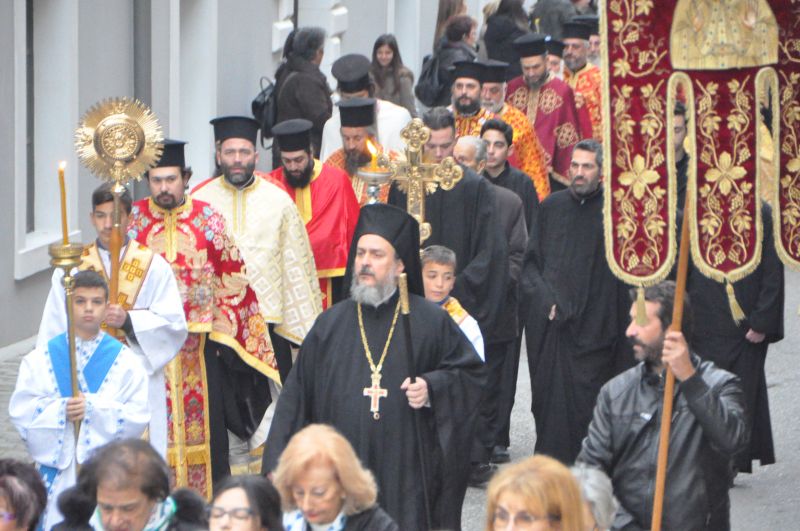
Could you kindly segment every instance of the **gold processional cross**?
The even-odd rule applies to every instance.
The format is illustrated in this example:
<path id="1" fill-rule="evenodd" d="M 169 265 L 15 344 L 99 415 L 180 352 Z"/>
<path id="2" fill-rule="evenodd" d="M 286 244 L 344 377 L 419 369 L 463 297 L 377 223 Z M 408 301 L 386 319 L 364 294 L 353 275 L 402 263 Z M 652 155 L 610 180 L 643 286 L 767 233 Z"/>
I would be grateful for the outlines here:
<path id="1" fill-rule="evenodd" d="M 414 118 L 401 132 L 401 137 L 406 145 L 405 152 L 406 161 L 391 161 L 384 153 L 378 158 L 379 166 L 388 168 L 390 175 L 389 180 L 396 182 L 400 191 L 405 192 L 407 197 L 407 211 L 418 221 L 420 229 L 420 244 L 431 236 L 431 224 L 425 221 L 425 195 L 433 194 L 439 186 L 445 191 L 451 191 L 464 175 L 462 169 L 452 157 L 447 157 L 439 164 L 426 163 L 422 161 L 422 149 L 430 136 L 430 131 L 419 118 Z"/>

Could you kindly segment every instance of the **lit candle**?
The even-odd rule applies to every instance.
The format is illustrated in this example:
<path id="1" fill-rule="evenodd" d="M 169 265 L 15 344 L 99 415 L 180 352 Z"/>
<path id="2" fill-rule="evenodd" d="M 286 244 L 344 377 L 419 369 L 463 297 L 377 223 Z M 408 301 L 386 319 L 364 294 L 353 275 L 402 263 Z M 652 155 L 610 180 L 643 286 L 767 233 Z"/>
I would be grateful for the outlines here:
<path id="1" fill-rule="evenodd" d="M 68 233 L 67 216 L 66 193 L 64 172 L 66 164 L 66 161 L 61 161 L 59 165 L 58 172 L 60 191 L 61 213 L 62 239 L 63 245 L 68 245 L 69 241 Z"/>
<path id="2" fill-rule="evenodd" d="M 369 151 L 371 155 L 371 161 L 370 170 L 374 172 L 378 171 L 377 158 L 378 152 L 374 145 L 368 140 L 366 144 Z"/>

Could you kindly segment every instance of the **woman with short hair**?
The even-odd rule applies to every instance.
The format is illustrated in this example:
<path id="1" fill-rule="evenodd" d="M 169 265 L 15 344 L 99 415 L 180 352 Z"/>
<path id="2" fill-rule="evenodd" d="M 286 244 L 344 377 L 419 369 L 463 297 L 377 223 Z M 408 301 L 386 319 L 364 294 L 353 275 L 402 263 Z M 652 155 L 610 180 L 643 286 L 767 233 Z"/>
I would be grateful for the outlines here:
<path id="1" fill-rule="evenodd" d="M 570 470 L 578 482 L 583 499 L 585 530 L 590 531 L 607 531 L 612 527 L 617 509 L 618 503 L 613 493 L 613 486 L 609 477 L 600 469 L 582 463 L 574 465 Z"/>
<path id="2" fill-rule="evenodd" d="M 281 519 L 281 507 L 279 494 L 272 484 L 263 476 L 246 475 L 242 476 L 229 476 L 222 480 L 215 488 L 215 493 L 208 510 L 209 524 L 209 531 L 233 530 L 240 531 L 283 531 Z"/>
<path id="3" fill-rule="evenodd" d="M 487 515 L 486 530 L 527 529 L 538 531 L 584 531 L 582 501 L 577 482 L 570 472 L 568 468 L 555 459 L 542 455 L 536 455 L 522 461 L 503 468 L 490 481 L 487 491 Z"/>
<path id="4" fill-rule="evenodd" d="M 33 466 L 14 459 L 0 459 L 0 531 L 13 530 L 25 530 L 32 531 L 36 529 L 47 502 L 47 492 L 39 474 Z"/>
<path id="5" fill-rule="evenodd" d="M 287 531 L 308 531 L 319 529 L 330 531 L 346 530 L 395 531 L 399 529 L 391 517 L 377 505 L 377 487 L 372 473 L 363 467 L 349 442 L 332 427 L 320 424 L 311 424 L 292 437 L 281 456 L 274 474 L 274 483 L 280 495 L 285 513 L 283 523 Z"/>

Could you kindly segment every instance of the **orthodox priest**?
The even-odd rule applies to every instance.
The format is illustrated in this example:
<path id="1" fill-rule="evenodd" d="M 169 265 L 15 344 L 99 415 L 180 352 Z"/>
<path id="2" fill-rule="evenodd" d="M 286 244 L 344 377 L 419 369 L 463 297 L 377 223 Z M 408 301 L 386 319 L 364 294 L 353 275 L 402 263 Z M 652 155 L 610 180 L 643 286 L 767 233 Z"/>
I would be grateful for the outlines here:
<path id="1" fill-rule="evenodd" d="M 525 298 L 528 302 L 526 335 L 532 390 L 532 410 L 536 424 L 536 452 L 547 454 L 566 463 L 574 462 L 591 420 L 597 394 L 604 383 L 633 361 L 627 350 L 623 349 L 630 305 L 627 287 L 613 275 L 607 263 L 603 235 L 603 189 L 601 184 L 602 146 L 594 140 L 584 140 L 577 144 L 573 152 L 570 172 L 572 183 L 569 189 L 552 193 L 540 206 L 537 222 L 532 230 L 523 267 L 522 280 Z"/>
<path id="2" fill-rule="evenodd" d="M 484 108 L 494 113 L 496 117 L 511 126 L 513 130 L 513 149 L 509 153 L 507 161 L 512 167 L 520 169 L 534 184 L 540 202 L 550 193 L 550 187 L 547 168 L 544 155 L 544 151 L 533 128 L 526 115 L 506 102 L 507 84 L 505 80 L 508 64 L 500 61 L 490 60 L 483 63 L 481 103 Z"/>
<path id="3" fill-rule="evenodd" d="M 488 337 L 492 331 L 505 294 L 505 282 L 508 265 L 506 239 L 495 208 L 495 198 L 491 183 L 468 168 L 463 168 L 463 177 L 449 192 L 439 188 L 433 193 L 425 196 L 425 220 L 431 224 L 431 236 L 425 241 L 425 245 L 442 245 L 454 251 L 458 259 L 455 284 L 453 295 L 479 323 L 484 337 Z M 423 153 L 426 159 L 437 164 L 447 157 L 452 156 L 456 142 L 454 117 L 445 107 L 434 107 L 423 114 L 423 122 L 430 130 L 430 137 L 424 147 Z M 407 209 L 407 195 L 394 184 L 389 195 L 389 203 Z"/>
<path id="4" fill-rule="evenodd" d="M 366 204 L 370 199 L 367 193 L 367 184 L 358 175 L 359 168 L 369 165 L 373 156 L 368 146 L 368 142 L 376 153 L 382 152 L 384 148 L 377 142 L 375 132 L 375 100 L 371 98 L 353 98 L 338 102 L 339 114 L 341 125 L 340 131 L 342 147 L 332 152 L 330 156 L 325 160 L 325 165 L 337 168 L 346 172 L 350 179 L 355 194 L 360 206 Z M 379 193 L 379 202 L 386 202 L 388 195 L 389 187 L 388 183 L 381 186 Z M 392 159 L 397 156 L 392 152 Z"/>
<path id="5" fill-rule="evenodd" d="M 454 63 L 453 82 L 451 89 L 451 105 L 448 109 L 452 112 L 455 119 L 456 138 L 467 136 L 479 136 L 481 127 L 486 121 L 495 117 L 494 113 L 481 106 L 481 96 L 483 64 L 472 61 L 458 61 Z"/>
<path id="6" fill-rule="evenodd" d="M 287 342 L 299 346 L 322 308 L 312 251 L 302 219 L 295 204 L 282 188 L 266 179 L 264 174 L 255 171 L 258 155 L 256 148 L 258 122 L 249 117 L 228 116 L 212 119 L 215 134 L 216 160 L 223 175 L 204 181 L 193 190 L 192 197 L 208 203 L 217 211 L 222 214 L 247 267 L 248 281 L 257 294 L 263 315 L 268 322 L 282 378 L 286 377 L 291 366 L 291 351 Z"/>
<path id="7" fill-rule="evenodd" d="M 125 344 L 140 360 L 148 374 L 150 422 L 148 426 L 148 439 L 155 449 L 166 459 L 167 443 L 167 404 L 164 369 L 180 350 L 187 336 L 187 328 L 181 296 L 170 265 L 158 254 L 126 236 L 119 257 L 119 288 L 116 302 L 110 300 L 102 327 Z M 97 233 L 96 241 L 85 247 L 78 270 L 92 270 L 101 275 L 107 285 L 111 273 L 110 244 L 113 227 L 114 198 L 110 184 L 106 183 L 95 189 L 91 197 L 92 207 L 90 219 Z M 45 349 L 52 338 L 67 331 L 64 290 L 62 283 L 63 271 L 57 268 L 53 273 L 51 289 L 46 302 L 36 344 L 38 349 Z M 131 194 L 127 190 L 120 194 L 120 226 L 126 230 L 132 206 Z"/>
<path id="8" fill-rule="evenodd" d="M 550 168 L 551 190 L 563 189 L 570 184 L 568 173 L 570 165 L 572 148 L 580 139 L 581 129 L 573 90 L 563 81 L 550 74 L 547 65 L 547 50 L 545 37 L 537 34 L 527 34 L 515 40 L 514 45 L 519 53 L 523 75 L 509 81 L 506 99 L 512 106 L 525 113 L 532 125 L 545 152 L 546 161 Z"/>
<path id="9" fill-rule="evenodd" d="M 330 423 L 350 441 L 363 463 L 373 472 L 378 484 L 378 503 L 395 519 L 401 529 L 411 531 L 427 528 L 421 474 L 425 474 L 433 528 L 460 529 L 461 504 L 466 488 L 465 466 L 483 378 L 483 363 L 472 346 L 446 312 L 424 299 L 420 264 L 418 223 L 409 214 L 389 205 L 376 204 L 363 207 L 353 240 L 346 277 L 350 297 L 321 315 L 308 335 L 280 398 L 268 439 L 262 473 L 269 473 L 292 435 L 309 423 Z M 408 277 L 412 345 L 407 344 L 399 316 L 398 274 L 405 272 Z M 413 384 L 407 376 L 410 362 L 419 376 Z M 420 438 L 415 440 L 413 415 L 418 415 Z M 421 470 L 419 454 L 424 455 L 429 469 Z"/>
<path id="10" fill-rule="evenodd" d="M 189 334 L 179 353 L 166 369 L 168 416 L 169 421 L 167 461 L 174 473 L 176 486 L 189 486 L 209 498 L 212 491 L 212 482 L 230 474 L 228 455 L 228 429 L 241 439 L 249 439 L 262 419 L 270 400 L 266 379 L 280 380 L 269 334 L 256 294 L 249 285 L 242 257 L 227 228 L 224 217 L 207 204 L 184 194 L 191 172 L 185 167 L 184 142 L 166 140 L 159 164 L 147 173 L 150 197 L 134 203 L 128 236 L 163 256 L 171 265 L 182 297 Z"/>
<path id="11" fill-rule="evenodd" d="M 346 269 L 348 251 L 359 213 L 359 206 L 349 179 L 343 171 L 326 165 L 315 159 L 312 154 L 312 122 L 302 119 L 293 119 L 276 124 L 273 130 L 282 166 L 272 171 L 269 178 L 283 187 L 295 203 L 306 228 L 312 249 L 322 294 L 322 308 L 326 309 L 342 298 L 342 278 Z"/>
<path id="12" fill-rule="evenodd" d="M 602 140 L 602 122 L 601 73 L 599 67 L 589 62 L 588 58 L 590 46 L 589 42 L 591 31 L 590 26 L 579 22 L 570 22 L 564 25 L 564 31 L 563 42 L 564 46 L 563 59 L 566 68 L 564 72 L 564 79 L 574 91 L 576 100 L 576 106 L 581 120 L 582 138 L 593 138 L 599 141 Z"/>

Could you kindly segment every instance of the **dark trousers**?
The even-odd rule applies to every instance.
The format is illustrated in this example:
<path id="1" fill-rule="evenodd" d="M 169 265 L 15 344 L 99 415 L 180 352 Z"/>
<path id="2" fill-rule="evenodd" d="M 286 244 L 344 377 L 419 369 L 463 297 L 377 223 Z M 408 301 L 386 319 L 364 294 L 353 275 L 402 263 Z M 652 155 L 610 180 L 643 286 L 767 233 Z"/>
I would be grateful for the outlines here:
<path id="1" fill-rule="evenodd" d="M 499 430 L 502 422 L 501 412 L 499 408 L 503 391 L 502 387 L 504 378 L 505 367 L 508 361 L 512 361 L 516 341 L 512 340 L 505 342 L 486 344 L 485 349 L 487 379 L 482 394 L 482 399 L 479 407 L 478 426 L 472 453 L 472 462 L 488 462 L 493 447 L 497 444 Z"/>

